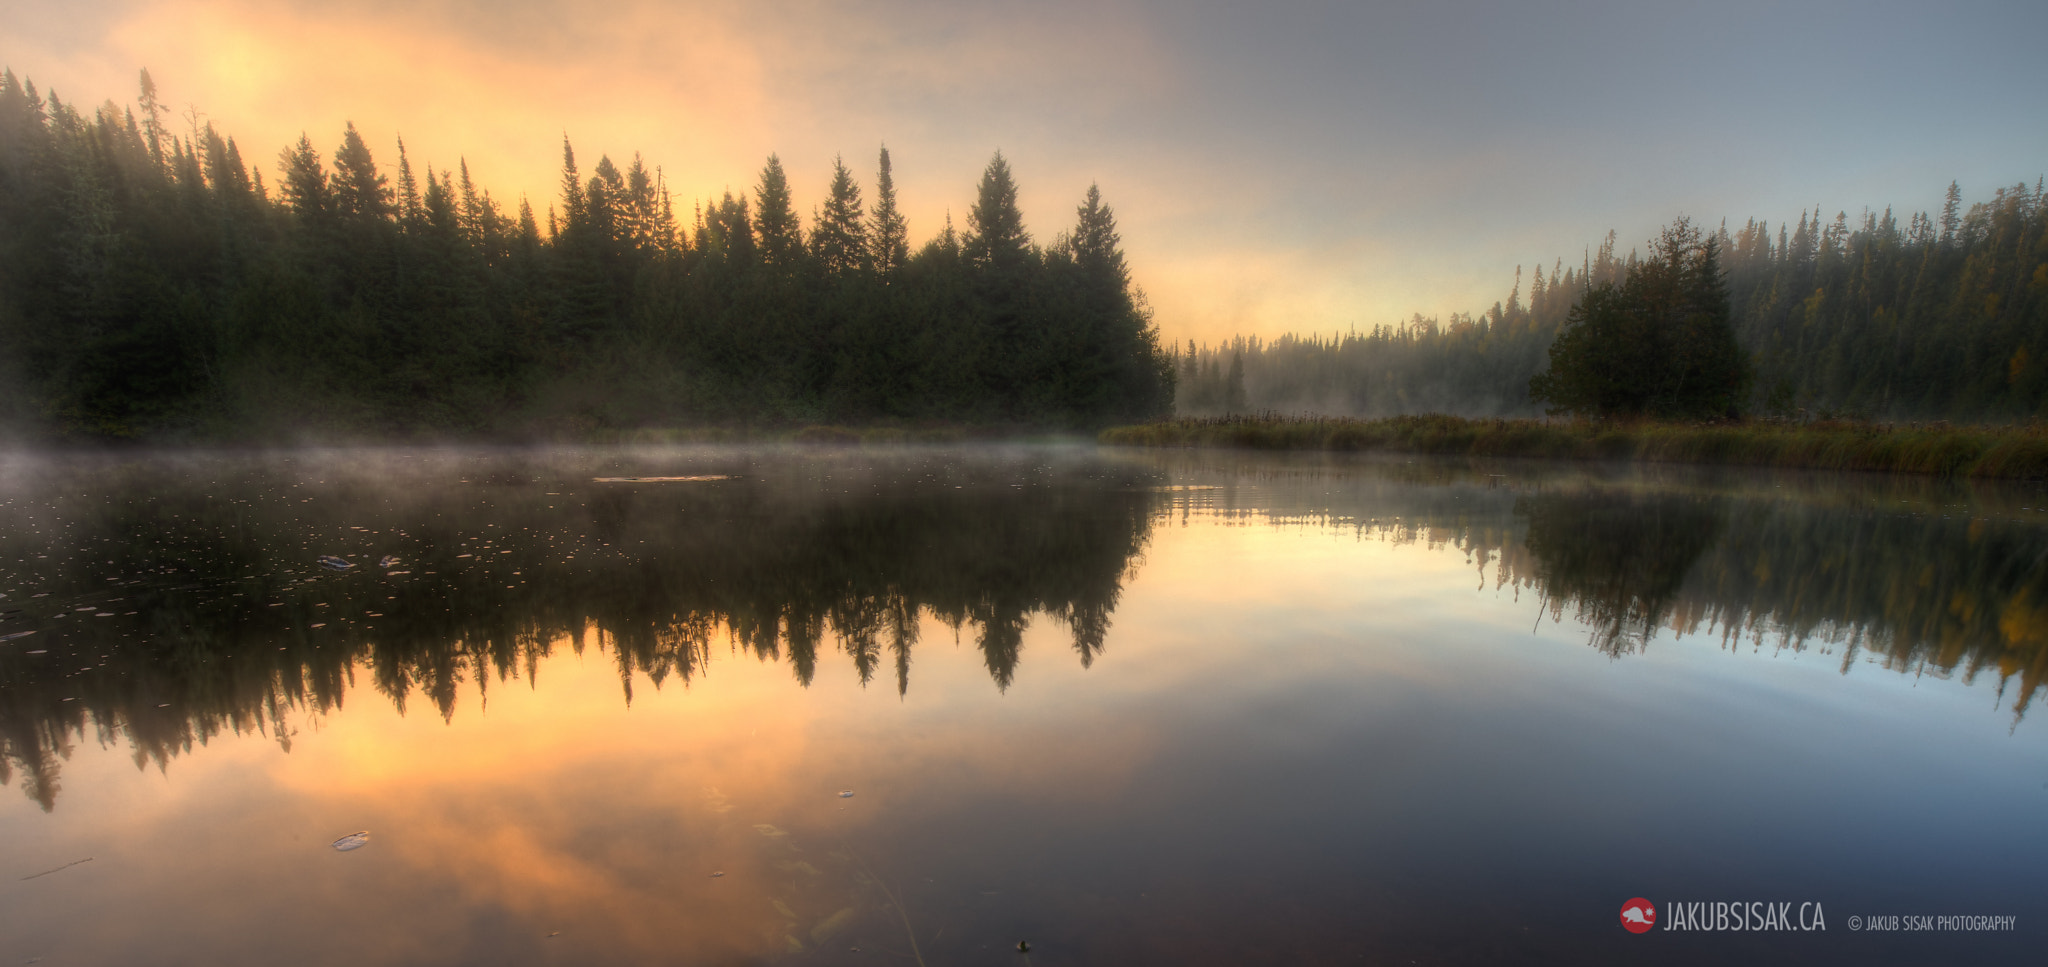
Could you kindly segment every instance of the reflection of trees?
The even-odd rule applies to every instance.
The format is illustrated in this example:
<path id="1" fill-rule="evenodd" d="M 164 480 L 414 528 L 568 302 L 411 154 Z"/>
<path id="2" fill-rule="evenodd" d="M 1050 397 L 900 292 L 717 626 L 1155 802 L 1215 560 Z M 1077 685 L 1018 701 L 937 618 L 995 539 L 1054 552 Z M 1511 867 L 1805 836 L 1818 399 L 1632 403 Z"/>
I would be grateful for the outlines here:
<path id="1" fill-rule="evenodd" d="M 222 732 L 287 731 L 288 713 L 337 707 L 359 669 L 401 710 L 415 692 L 450 717 L 466 684 L 485 694 L 491 679 L 528 678 L 555 649 L 597 643 L 616 662 L 628 702 L 638 674 L 659 685 L 700 674 L 721 638 L 762 660 L 785 662 L 805 685 L 836 647 L 866 685 L 891 661 L 898 692 L 906 691 L 920 617 L 930 615 L 974 636 L 998 687 L 1012 681 L 1029 616 L 1041 612 L 1067 624 L 1084 665 L 1098 653 L 1126 571 L 1148 537 L 1151 497 L 1143 487 L 1002 461 L 936 472 L 912 462 L 865 467 L 789 460 L 738 480 L 668 485 L 600 485 L 544 467 L 469 468 L 470 486 L 347 479 L 315 486 L 255 465 L 240 482 L 162 486 L 160 474 L 83 489 L 75 480 L 48 486 L 42 517 L 67 521 L 63 534 L 0 529 L 0 560 L 48 559 L 0 578 L 51 595 L 0 626 L 39 632 L 0 649 L 0 782 L 19 767 L 28 793 L 49 808 L 57 795 L 58 765 L 76 736 L 131 743 L 139 763 L 159 763 Z M 367 566 L 336 575 L 313 565 L 318 554 L 398 555 L 404 575 L 387 577 Z M 54 616 L 113 598 L 122 612 L 110 618 Z"/>
<path id="2" fill-rule="evenodd" d="M 1805 649 L 1817 643 L 1840 650 L 1844 672 L 1864 655 L 1896 670 L 1963 678 L 1994 670 L 2022 716 L 2041 685 L 2048 663 L 2048 539 L 2038 525 L 1998 522 L 1943 506 L 1884 507 L 1883 502 L 1834 506 L 1802 501 L 1705 499 L 1681 494 L 1642 496 L 1608 490 L 1518 500 L 1516 510 L 1528 516 L 1526 578 L 1554 600 L 1573 603 L 1594 627 L 1594 642 L 1616 654 L 1662 625 L 1681 635 L 1717 631 L 1726 643 Z"/>
<path id="3" fill-rule="evenodd" d="M 1693 565 L 1721 533 L 1725 509 L 1718 501 L 1686 495 L 1621 493 L 1598 495 L 1537 494 L 1515 501 L 1515 513 L 1528 521 L 1524 541 L 1537 566 L 1535 581 L 1560 614 L 1567 602 L 1577 607 L 1577 618 L 1591 629 L 1593 645 L 1615 657 L 1639 650 L 1660 626 Z"/>
<path id="4" fill-rule="evenodd" d="M 1630 653 L 1661 627 L 1677 635 L 1719 634 L 1725 647 L 1838 650 L 1845 673 L 1864 657 L 1895 671 L 1972 679 L 1994 672 L 2017 717 L 2024 714 L 2048 674 L 2048 527 L 2013 517 L 2043 502 L 2041 495 L 1923 479 L 1846 475 L 1619 471 L 1572 466 L 1520 468 L 1512 478 L 1492 476 L 1493 467 L 1433 462 L 1381 462 L 1203 452 L 1168 456 L 1181 480 L 1217 480 L 1218 490 L 1171 495 L 1166 511 L 1350 531 L 1393 543 L 1463 550 L 1481 571 L 1480 588 L 1527 588 L 1540 593 L 1555 619 L 1570 611 L 1590 624 L 1593 644 L 1615 655 Z"/>

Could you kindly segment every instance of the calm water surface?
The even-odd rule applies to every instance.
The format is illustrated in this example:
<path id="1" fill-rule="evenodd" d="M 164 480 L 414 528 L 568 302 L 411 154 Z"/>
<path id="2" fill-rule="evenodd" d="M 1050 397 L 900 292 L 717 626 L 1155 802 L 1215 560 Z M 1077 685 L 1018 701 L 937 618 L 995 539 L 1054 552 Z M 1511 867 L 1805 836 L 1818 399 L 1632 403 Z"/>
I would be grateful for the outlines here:
<path id="1" fill-rule="evenodd" d="M 19 792 L 0 796 L 0 957 L 47 964 L 885 964 L 2006 963 L 2037 957 L 2048 934 L 2048 727 L 2036 705 L 2048 659 L 2048 497 L 2041 490 L 1836 477 L 1054 449 L 850 452 L 710 450 L 404 451 L 0 460 L 0 775 Z M 1792 932 L 1675 932 L 1680 903 L 1788 902 Z M 1850 929 L 1851 917 L 2016 916 L 2010 932 Z M 1635 896 L 1655 902 L 1660 923 L 1641 937 L 1621 928 L 1619 909 Z"/>

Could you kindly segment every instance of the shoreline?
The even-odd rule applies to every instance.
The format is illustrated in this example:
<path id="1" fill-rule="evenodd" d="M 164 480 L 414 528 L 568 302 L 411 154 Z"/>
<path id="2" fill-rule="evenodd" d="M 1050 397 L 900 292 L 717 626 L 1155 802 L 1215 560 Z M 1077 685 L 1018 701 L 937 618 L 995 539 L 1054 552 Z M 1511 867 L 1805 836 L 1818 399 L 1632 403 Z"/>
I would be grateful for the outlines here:
<path id="1" fill-rule="evenodd" d="M 2000 427 L 1844 422 L 1779 423 L 1775 422 L 1711 423 L 1562 421 L 1534 419 L 1474 419 L 1432 414 L 1369 419 L 1337 417 L 1249 417 L 1187 418 L 1105 429 L 1096 438 L 1104 445 L 1149 448 L 1194 447 L 1294 451 L 1382 452 L 1440 455 L 1699 464 L 1871 472 L 2014 480 L 2048 479 L 2048 427 L 2037 425 Z"/>

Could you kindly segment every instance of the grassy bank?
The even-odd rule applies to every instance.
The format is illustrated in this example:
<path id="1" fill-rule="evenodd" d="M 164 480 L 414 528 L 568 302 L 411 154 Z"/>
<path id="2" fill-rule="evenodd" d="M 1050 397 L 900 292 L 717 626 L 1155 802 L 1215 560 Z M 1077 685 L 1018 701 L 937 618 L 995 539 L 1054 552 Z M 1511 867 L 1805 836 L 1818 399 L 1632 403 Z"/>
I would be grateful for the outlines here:
<path id="1" fill-rule="evenodd" d="M 1617 460 L 1888 472 L 2013 479 L 2048 479 L 2048 427 L 1967 427 L 1944 424 L 1882 424 L 1841 422 L 1708 424 L 1517 420 L 1477 420 L 1426 414 L 1381 419 L 1250 417 L 1177 420 L 1107 429 L 1098 438 L 1109 445 L 1164 447 L 1230 447 L 1278 450 L 1374 451 L 1442 455 Z"/>

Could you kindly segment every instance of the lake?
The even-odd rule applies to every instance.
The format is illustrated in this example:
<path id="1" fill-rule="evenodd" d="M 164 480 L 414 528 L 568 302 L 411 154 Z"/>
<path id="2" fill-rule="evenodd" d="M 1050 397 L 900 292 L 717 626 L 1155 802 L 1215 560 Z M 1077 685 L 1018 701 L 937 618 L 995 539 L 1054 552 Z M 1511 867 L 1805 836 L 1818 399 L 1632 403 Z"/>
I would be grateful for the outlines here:
<path id="1" fill-rule="evenodd" d="M 0 458 L 0 777 L 17 791 L 0 797 L 0 956 L 47 964 L 952 964 L 1997 963 L 2036 957 L 2048 930 L 2048 727 L 2037 705 L 2048 660 L 2048 491 L 1929 480 L 1527 463 L 1020 446 L 886 451 L 811 449 L 330 450 Z"/>

